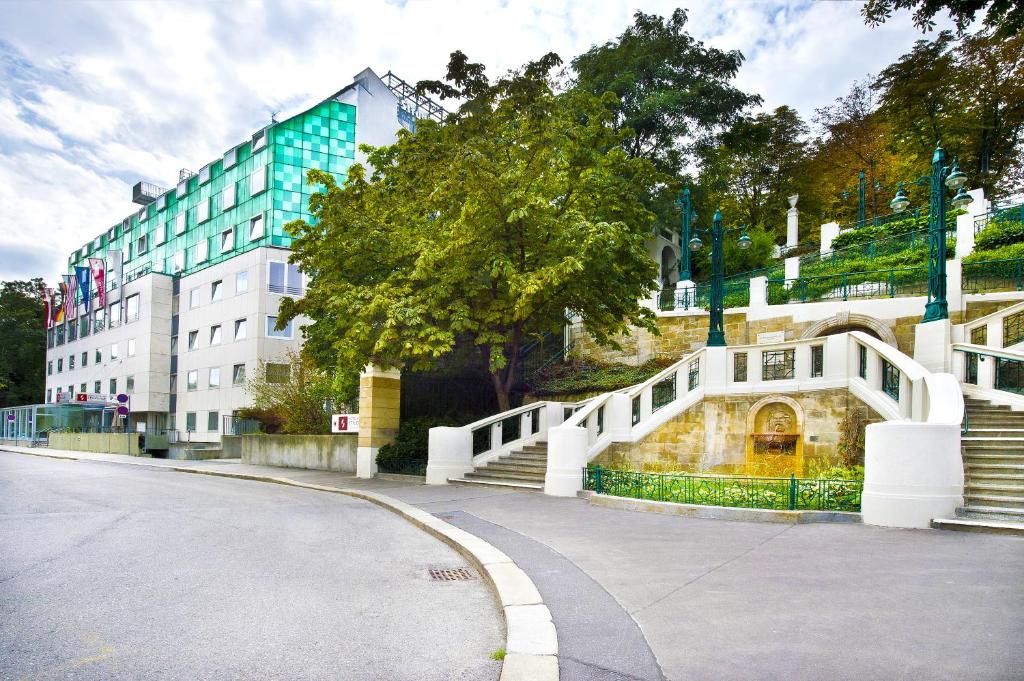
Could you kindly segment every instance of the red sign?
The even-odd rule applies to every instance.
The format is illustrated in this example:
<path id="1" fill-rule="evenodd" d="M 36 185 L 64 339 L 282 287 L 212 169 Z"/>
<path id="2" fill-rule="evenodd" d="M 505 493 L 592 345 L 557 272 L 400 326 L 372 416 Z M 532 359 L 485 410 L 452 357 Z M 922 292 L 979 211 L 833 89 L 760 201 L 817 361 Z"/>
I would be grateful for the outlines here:
<path id="1" fill-rule="evenodd" d="M 358 414 L 337 414 L 332 416 L 332 433 L 354 433 L 359 431 L 359 418 Z"/>

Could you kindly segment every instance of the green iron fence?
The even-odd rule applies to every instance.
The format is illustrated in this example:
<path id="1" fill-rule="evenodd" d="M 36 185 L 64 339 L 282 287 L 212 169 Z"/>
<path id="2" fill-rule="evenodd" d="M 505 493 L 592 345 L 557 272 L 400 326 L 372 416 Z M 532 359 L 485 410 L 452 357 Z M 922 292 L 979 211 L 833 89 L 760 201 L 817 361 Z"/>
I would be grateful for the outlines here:
<path id="1" fill-rule="evenodd" d="M 962 266 L 962 286 L 964 291 L 972 293 L 994 291 L 1024 290 L 1024 258 L 964 262 Z"/>
<path id="2" fill-rule="evenodd" d="M 599 466 L 583 468 L 584 489 L 607 495 L 676 503 L 782 510 L 860 511 L 863 480 L 830 479 L 750 477 L 651 473 L 606 469 Z"/>
<path id="3" fill-rule="evenodd" d="M 928 271 L 926 267 L 915 267 L 870 271 L 841 273 L 830 275 L 803 277 L 787 280 L 781 279 L 769 280 L 767 294 L 769 304 L 782 304 L 792 302 L 806 302 L 824 300 L 848 300 L 852 298 L 886 298 L 927 295 Z"/>
<path id="4" fill-rule="evenodd" d="M 996 208 L 986 213 L 975 217 L 974 222 L 974 230 L 976 235 L 985 228 L 992 222 L 1024 222 L 1024 203 L 1016 205 Z"/>
<path id="5" fill-rule="evenodd" d="M 700 309 L 707 310 L 710 306 L 710 283 L 702 283 L 686 288 L 678 289 L 674 287 L 664 289 L 660 292 L 659 301 L 659 308 L 664 311 L 677 310 Z M 749 279 L 738 281 L 725 281 L 723 288 L 724 297 L 723 302 L 725 308 L 745 307 L 749 305 Z"/>

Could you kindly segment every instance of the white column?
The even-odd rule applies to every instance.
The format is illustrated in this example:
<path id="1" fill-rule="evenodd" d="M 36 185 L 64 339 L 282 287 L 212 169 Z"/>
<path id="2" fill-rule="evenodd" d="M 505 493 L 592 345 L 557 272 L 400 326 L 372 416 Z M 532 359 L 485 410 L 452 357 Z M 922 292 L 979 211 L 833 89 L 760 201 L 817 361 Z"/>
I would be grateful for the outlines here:
<path id="1" fill-rule="evenodd" d="M 785 272 L 786 286 L 788 289 L 791 285 L 791 281 L 799 278 L 800 272 L 800 258 L 797 256 L 786 258 L 784 262 Z"/>
<path id="2" fill-rule="evenodd" d="M 914 359 L 932 373 L 950 372 L 951 368 L 951 343 L 952 331 L 949 319 L 942 319 L 918 324 L 915 328 L 914 351 Z"/>
<path id="3" fill-rule="evenodd" d="M 724 394 L 728 387 L 728 352 L 726 347 L 706 347 L 703 358 L 704 385 L 705 395 Z M 682 378 L 685 382 L 687 367 L 684 367 Z M 676 384 L 685 388 L 686 382 Z M 748 358 L 748 375 L 750 370 L 749 357 Z M 678 392 L 683 392 L 676 387 Z"/>
<path id="4" fill-rule="evenodd" d="M 751 309 L 760 307 L 767 306 L 767 277 L 763 276 L 751 278 L 749 285 L 749 306 Z"/>
<path id="5" fill-rule="evenodd" d="M 832 243 L 839 233 L 839 224 L 835 222 L 822 224 L 820 230 L 820 253 L 824 254 L 832 251 Z"/>
<path id="6" fill-rule="evenodd" d="M 956 229 L 957 243 L 956 241 L 955 257 L 961 259 L 973 252 L 975 243 L 974 223 L 976 217 L 988 212 L 990 202 L 985 200 L 983 189 L 979 188 L 967 192 L 975 200 L 968 205 L 964 214 L 957 216 Z"/>
<path id="7" fill-rule="evenodd" d="M 798 199 L 798 194 L 788 197 L 790 207 L 787 213 L 787 240 L 786 244 L 788 248 L 793 248 L 799 243 L 798 220 L 799 210 L 795 207 Z"/>
<path id="8" fill-rule="evenodd" d="M 582 488 L 583 469 L 587 464 L 587 431 L 581 427 L 562 425 L 548 431 L 548 454 L 544 490 L 547 495 L 568 497 L 575 496 Z"/>
<path id="9" fill-rule="evenodd" d="M 426 485 L 446 484 L 449 478 L 460 478 L 465 474 L 473 470 L 472 457 L 472 433 L 468 428 L 456 427 L 434 427 L 429 430 L 428 441 L 428 462 L 426 474 Z"/>

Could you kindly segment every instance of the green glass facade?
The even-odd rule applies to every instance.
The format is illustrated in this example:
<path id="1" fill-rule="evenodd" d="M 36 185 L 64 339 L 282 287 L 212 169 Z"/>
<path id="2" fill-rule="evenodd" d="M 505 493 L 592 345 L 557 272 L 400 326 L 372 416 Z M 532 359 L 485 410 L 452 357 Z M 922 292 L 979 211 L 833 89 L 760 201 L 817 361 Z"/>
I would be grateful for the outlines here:
<path id="1" fill-rule="evenodd" d="M 270 126 L 207 166 L 71 255 L 68 266 L 86 265 L 86 259 L 104 257 L 108 251 L 122 251 L 125 282 L 149 272 L 186 275 L 261 246 L 289 247 L 291 243 L 282 226 L 295 219 L 312 220 L 308 210 L 310 194 L 322 188 L 308 185 L 304 179 L 311 168 L 331 172 L 339 183 L 343 182 L 348 168 L 355 160 L 356 107 L 329 99 L 301 114 Z"/>

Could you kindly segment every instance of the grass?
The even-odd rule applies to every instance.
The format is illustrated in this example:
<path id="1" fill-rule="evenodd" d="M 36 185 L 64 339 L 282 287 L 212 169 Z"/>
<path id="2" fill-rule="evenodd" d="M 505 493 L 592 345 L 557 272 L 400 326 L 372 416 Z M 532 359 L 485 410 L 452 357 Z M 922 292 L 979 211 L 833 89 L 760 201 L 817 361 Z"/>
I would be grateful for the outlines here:
<path id="1" fill-rule="evenodd" d="M 495 651 L 490 655 L 490 659 L 500 661 L 504 660 L 506 653 L 505 649 L 502 648 Z"/>

